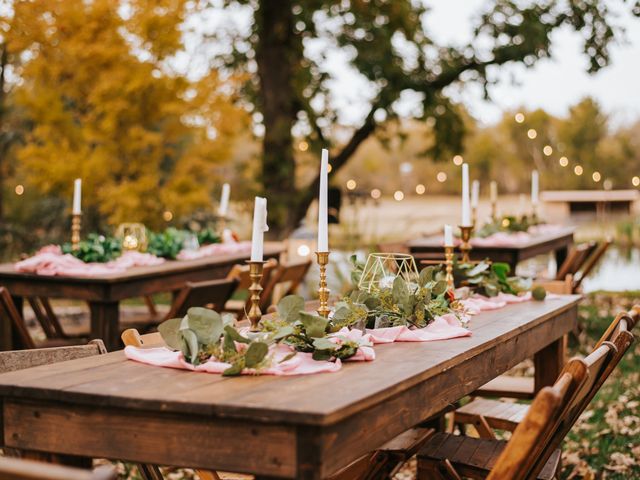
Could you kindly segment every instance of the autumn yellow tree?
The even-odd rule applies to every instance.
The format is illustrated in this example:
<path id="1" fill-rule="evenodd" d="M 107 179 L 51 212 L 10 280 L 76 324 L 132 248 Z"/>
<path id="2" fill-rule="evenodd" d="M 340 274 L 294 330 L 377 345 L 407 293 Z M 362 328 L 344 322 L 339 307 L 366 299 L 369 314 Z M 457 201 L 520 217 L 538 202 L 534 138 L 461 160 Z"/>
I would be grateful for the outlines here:
<path id="1" fill-rule="evenodd" d="M 230 156 L 235 135 L 247 122 L 246 115 L 232 104 L 232 79 L 222 82 L 215 71 L 195 82 L 171 70 L 170 58 L 182 49 L 181 26 L 192 2 L 184 0 L 135 0 L 124 2 L 113 0 L 33 0 L 14 2 L 9 31 L 6 35 L 9 51 L 23 59 L 19 74 L 21 81 L 13 94 L 27 129 L 15 154 L 27 183 L 44 193 L 61 192 L 70 196 L 73 177 L 84 178 L 83 198 L 85 210 L 96 222 L 105 219 L 111 224 L 127 221 L 141 221 L 154 228 L 161 224 L 163 210 L 171 210 L 176 217 L 210 204 L 218 166 Z"/>

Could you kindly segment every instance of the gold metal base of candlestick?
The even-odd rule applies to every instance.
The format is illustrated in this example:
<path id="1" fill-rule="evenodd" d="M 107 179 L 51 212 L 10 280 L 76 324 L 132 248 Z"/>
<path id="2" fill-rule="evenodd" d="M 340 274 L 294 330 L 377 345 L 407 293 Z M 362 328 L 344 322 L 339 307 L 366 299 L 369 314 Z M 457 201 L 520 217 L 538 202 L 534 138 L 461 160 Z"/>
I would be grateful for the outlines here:
<path id="1" fill-rule="evenodd" d="M 472 216 L 471 220 L 474 227 L 477 225 L 477 207 L 472 207 L 472 213 L 471 211 Z"/>
<path id="2" fill-rule="evenodd" d="M 531 223 L 533 225 L 537 225 L 539 222 L 538 209 L 538 205 L 534 205 L 532 206 Z"/>
<path id="3" fill-rule="evenodd" d="M 453 272 L 453 268 L 454 248 L 451 246 L 445 246 L 445 260 L 446 274 L 445 278 L 447 285 L 448 290 L 452 291 L 455 289 Z"/>
<path id="4" fill-rule="evenodd" d="M 471 236 L 474 229 L 474 226 L 459 226 L 461 234 L 461 243 L 459 248 L 461 253 L 461 263 L 470 263 L 470 252 L 472 248 L 470 242 Z"/>
<path id="5" fill-rule="evenodd" d="M 320 271 L 320 277 L 318 294 L 320 305 L 317 311 L 320 316 L 328 317 L 330 310 L 328 304 L 330 291 L 327 287 L 327 278 L 326 271 L 329 260 L 329 256 L 330 252 L 316 252 L 317 260 Z"/>
<path id="6" fill-rule="evenodd" d="M 81 214 L 72 214 L 71 235 L 71 242 L 73 251 L 77 251 L 79 248 L 80 237 L 81 227 Z"/>
<path id="7" fill-rule="evenodd" d="M 256 332 L 260 331 L 260 323 L 262 315 L 260 304 L 261 294 L 263 290 L 261 283 L 265 261 L 247 261 L 249 268 L 249 275 L 251 280 L 251 284 L 249 288 L 251 306 L 247 316 L 251 324 L 250 331 L 252 332 Z"/>

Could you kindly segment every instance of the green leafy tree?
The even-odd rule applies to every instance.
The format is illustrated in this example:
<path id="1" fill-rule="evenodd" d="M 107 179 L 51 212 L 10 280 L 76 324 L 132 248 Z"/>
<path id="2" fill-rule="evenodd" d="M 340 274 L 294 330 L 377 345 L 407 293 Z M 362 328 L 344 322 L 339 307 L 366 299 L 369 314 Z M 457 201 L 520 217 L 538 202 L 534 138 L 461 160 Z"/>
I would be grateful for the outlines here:
<path id="1" fill-rule="evenodd" d="M 331 127 L 339 118 L 332 104 L 329 86 L 334 79 L 325 61 L 330 51 L 339 50 L 369 87 L 371 99 L 361 124 L 351 130 L 349 137 L 332 145 L 332 175 L 339 171 L 381 124 L 398 116 L 396 103 L 403 94 L 414 94 L 417 102 L 413 117 L 431 120 L 436 140 L 429 153 L 436 160 L 460 152 L 465 129 L 456 104 L 449 98 L 446 88 L 455 84 L 478 82 L 486 88 L 490 80 L 489 72 L 493 67 L 518 62 L 530 66 L 551 55 L 552 32 L 566 26 L 580 32 L 591 72 L 596 72 L 609 63 L 609 46 L 617 33 L 609 22 L 608 4 L 598 0 L 571 0 L 563 3 L 542 1 L 524 3 L 506 0 L 495 0 L 477 22 L 471 42 L 460 47 L 436 44 L 424 27 L 424 17 L 430 13 L 421 3 L 409 0 L 344 0 L 340 2 L 316 0 L 221 0 L 220 6 L 246 8 L 254 15 L 251 31 L 227 30 L 218 37 L 233 47 L 219 57 L 227 66 L 241 72 L 258 72 L 245 86 L 245 99 L 260 116 L 264 128 L 261 181 L 270 198 L 270 224 L 274 233 L 284 233 L 295 227 L 316 195 L 319 180 L 317 176 L 304 183 L 297 181 L 293 130 L 297 127 L 316 154 L 338 136 Z M 633 5 L 634 13 L 639 14 L 637 5 Z"/>

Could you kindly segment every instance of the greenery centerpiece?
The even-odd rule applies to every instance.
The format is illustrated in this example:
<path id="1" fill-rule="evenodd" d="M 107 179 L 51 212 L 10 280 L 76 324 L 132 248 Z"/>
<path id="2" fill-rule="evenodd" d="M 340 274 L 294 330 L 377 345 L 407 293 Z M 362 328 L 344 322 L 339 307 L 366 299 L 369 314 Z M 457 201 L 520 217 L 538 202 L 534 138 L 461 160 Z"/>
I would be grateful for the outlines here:
<path id="1" fill-rule="evenodd" d="M 506 215 L 495 219 L 493 219 L 485 224 L 476 232 L 476 236 L 483 238 L 487 237 L 496 233 L 503 232 L 508 233 L 527 232 L 532 227 L 545 222 L 538 220 L 536 220 L 532 217 L 525 215 L 520 216 Z"/>
<path id="2" fill-rule="evenodd" d="M 102 235 L 95 233 L 89 233 L 85 240 L 81 240 L 77 250 L 73 250 L 71 243 L 66 243 L 62 245 L 62 252 L 66 254 L 70 254 L 86 263 L 98 262 L 99 263 L 105 263 L 115 259 L 122 254 L 122 244 L 120 240 L 114 237 Z"/>

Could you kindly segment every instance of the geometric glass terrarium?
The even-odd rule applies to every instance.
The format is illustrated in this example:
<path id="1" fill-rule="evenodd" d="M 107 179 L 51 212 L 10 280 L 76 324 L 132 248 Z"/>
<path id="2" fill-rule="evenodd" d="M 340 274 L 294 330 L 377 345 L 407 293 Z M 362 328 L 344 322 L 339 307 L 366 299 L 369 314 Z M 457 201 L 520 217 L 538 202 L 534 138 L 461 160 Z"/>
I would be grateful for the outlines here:
<path id="1" fill-rule="evenodd" d="M 415 283 L 418 278 L 418 272 L 414 258 L 411 254 L 391 253 L 371 253 L 368 257 L 358 285 L 360 290 L 369 292 L 392 287 L 394 279 L 398 276 L 402 277 L 407 283 Z"/>
<path id="2" fill-rule="evenodd" d="M 137 251 L 144 252 L 147 248 L 147 242 L 146 229 L 144 225 L 139 223 L 124 223 L 119 225 L 116 232 L 116 236 L 122 243 L 123 250 L 128 251 Z"/>

